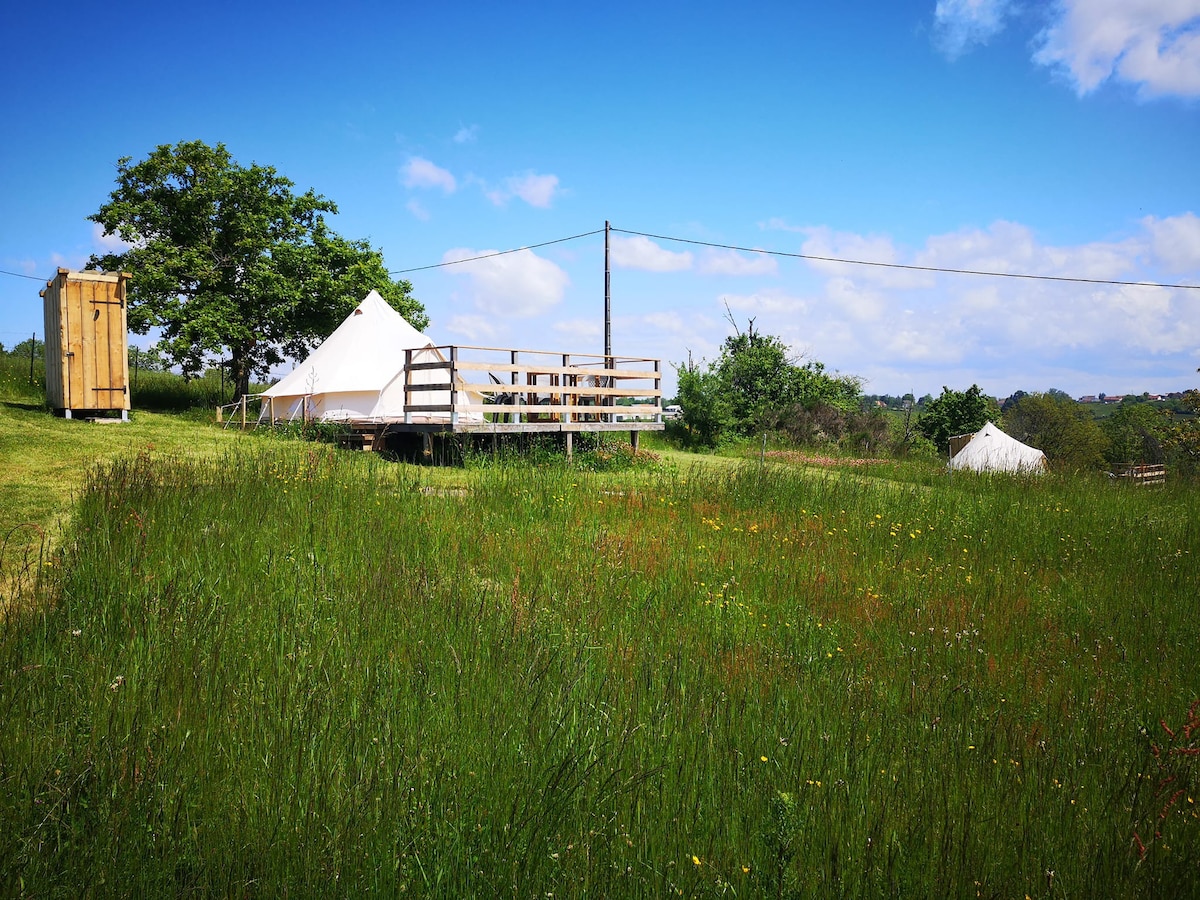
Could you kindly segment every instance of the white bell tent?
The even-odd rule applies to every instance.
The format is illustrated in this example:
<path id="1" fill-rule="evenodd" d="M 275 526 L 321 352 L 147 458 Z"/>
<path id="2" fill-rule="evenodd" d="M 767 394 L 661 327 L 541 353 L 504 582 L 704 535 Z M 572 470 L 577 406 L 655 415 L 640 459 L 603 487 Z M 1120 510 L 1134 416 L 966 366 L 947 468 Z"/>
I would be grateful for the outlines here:
<path id="1" fill-rule="evenodd" d="M 959 452 L 951 457 L 949 464 L 950 469 L 967 469 L 982 472 L 1035 473 L 1043 471 L 1047 466 L 1046 455 L 1040 450 L 1029 446 L 1014 439 L 989 421 L 971 439 Z"/>
<path id="2" fill-rule="evenodd" d="M 405 417 L 405 350 L 413 350 L 413 363 L 446 361 L 433 342 L 402 317 L 373 289 L 337 329 L 288 375 L 263 393 L 263 416 L 281 419 L 403 421 Z M 451 391 L 420 391 L 410 395 L 412 405 L 448 405 Z M 413 371 L 412 384 L 446 384 L 449 377 L 449 368 Z M 450 421 L 450 412 L 413 413 L 413 421 Z M 482 420 L 481 413 L 461 414 L 459 419 Z M 466 398 L 464 392 L 454 391 L 456 403 Z M 472 394 L 469 402 L 480 403 L 482 399 Z"/>

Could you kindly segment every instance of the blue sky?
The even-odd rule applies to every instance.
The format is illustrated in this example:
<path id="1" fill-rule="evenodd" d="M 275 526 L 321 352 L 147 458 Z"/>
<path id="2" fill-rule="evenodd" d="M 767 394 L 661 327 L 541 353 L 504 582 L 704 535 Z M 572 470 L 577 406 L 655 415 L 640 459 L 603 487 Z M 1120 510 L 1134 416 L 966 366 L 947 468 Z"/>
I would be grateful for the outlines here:
<path id="1" fill-rule="evenodd" d="M 116 160 L 184 140 L 224 142 L 238 162 L 266 164 L 339 204 L 334 229 L 382 248 L 389 269 L 399 270 L 536 244 L 604 227 L 789 253 L 916 265 L 1127 281 L 1200 284 L 1200 0 L 925 0 L 847 4 L 717 3 L 603 4 L 203 3 L 190 7 L 133 1 L 99 16 L 95 5 L 6 4 L 0 26 L 9 37 L 1 63 L 4 123 L 0 162 L 0 271 L 49 278 L 58 266 L 79 267 L 109 240 L 87 220 L 113 190 Z M 1200 291 L 922 273 L 735 252 L 615 233 L 612 248 L 613 348 L 617 355 L 712 359 L 732 328 L 725 313 L 785 339 L 796 352 L 863 379 L 868 393 L 922 393 L 978 384 L 993 395 L 1060 388 L 1073 394 L 1180 391 L 1200 383 Z M 433 320 L 429 335 L 440 342 L 596 353 L 602 349 L 603 237 L 597 236 L 407 276 Z M 9 346 L 43 328 L 37 280 L 0 274 L 0 341 Z"/>

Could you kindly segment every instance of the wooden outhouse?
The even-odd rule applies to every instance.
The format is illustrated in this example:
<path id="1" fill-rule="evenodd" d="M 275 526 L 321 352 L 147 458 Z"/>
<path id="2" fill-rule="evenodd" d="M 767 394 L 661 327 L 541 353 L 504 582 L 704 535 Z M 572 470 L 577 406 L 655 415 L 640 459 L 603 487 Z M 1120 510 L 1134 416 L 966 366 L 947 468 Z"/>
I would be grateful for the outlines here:
<path id="1" fill-rule="evenodd" d="M 69 418 L 79 414 L 120 411 L 122 420 L 127 420 L 130 407 L 126 305 L 126 287 L 130 274 L 87 271 L 75 271 L 59 268 L 56 276 L 41 293 L 44 303 L 46 376 L 46 395 L 48 404 Z"/>

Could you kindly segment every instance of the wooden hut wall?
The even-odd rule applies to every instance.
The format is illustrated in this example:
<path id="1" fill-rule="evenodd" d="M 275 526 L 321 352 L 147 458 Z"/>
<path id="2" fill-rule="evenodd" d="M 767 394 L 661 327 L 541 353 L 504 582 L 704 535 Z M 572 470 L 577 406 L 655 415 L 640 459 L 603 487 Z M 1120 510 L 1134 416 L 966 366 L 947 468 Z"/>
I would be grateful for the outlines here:
<path id="1" fill-rule="evenodd" d="M 62 268 L 42 293 L 44 300 L 46 356 L 46 393 L 48 402 L 53 408 L 71 410 L 128 410 L 130 406 L 125 298 L 127 273 L 73 272 Z"/>

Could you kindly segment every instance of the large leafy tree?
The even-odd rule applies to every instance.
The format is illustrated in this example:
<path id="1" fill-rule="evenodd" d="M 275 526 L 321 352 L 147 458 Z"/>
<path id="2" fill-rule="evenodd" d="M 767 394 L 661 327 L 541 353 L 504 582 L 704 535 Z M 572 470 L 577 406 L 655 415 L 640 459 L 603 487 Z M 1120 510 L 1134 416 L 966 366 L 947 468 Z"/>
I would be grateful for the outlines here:
<path id="1" fill-rule="evenodd" d="M 199 374 L 214 355 L 228 357 L 231 375 L 239 392 L 247 392 L 251 374 L 264 375 L 287 357 L 301 357 L 331 332 L 372 287 L 419 330 L 429 325 L 423 306 L 411 294 L 411 284 L 389 277 L 380 252 L 364 241 L 343 239 L 328 227 L 324 215 L 337 213 L 336 204 L 310 190 L 297 195 L 293 183 L 268 166 L 237 164 L 224 146 L 195 141 L 161 146 L 137 164 L 128 156 L 118 161 L 117 185 L 107 202 L 90 219 L 129 245 L 124 252 L 93 256 L 88 267 L 131 272 L 128 319 L 131 330 L 145 335 L 152 327 L 162 330 L 157 349 L 188 376 Z"/>
<path id="2" fill-rule="evenodd" d="M 689 361 L 688 365 L 676 367 L 678 378 L 678 400 L 683 410 L 682 417 L 676 422 L 668 422 L 668 431 L 676 436 L 688 448 L 715 448 L 721 443 L 733 422 L 733 415 L 728 396 L 720 379 L 711 367 L 703 369 Z"/>
<path id="3" fill-rule="evenodd" d="M 1000 420 L 1000 408 L 995 399 L 983 394 L 978 385 L 972 385 L 967 391 L 955 391 L 945 386 L 941 395 L 925 404 L 917 426 L 919 431 L 937 446 L 940 453 L 948 452 L 950 438 L 978 430 L 989 420 L 994 422 Z"/>
<path id="4" fill-rule="evenodd" d="M 829 375 L 820 361 L 795 359 L 781 338 L 757 331 L 751 319 L 745 332 L 735 327 L 735 334 L 726 338 L 714 370 L 731 408 L 736 430 L 743 434 L 750 434 L 776 417 L 780 411 L 799 405 L 810 408 L 818 404 L 825 404 L 849 412 L 857 410 L 861 396 L 861 383 L 854 377 Z"/>
<path id="5" fill-rule="evenodd" d="M 1165 461 L 1164 442 L 1169 442 L 1174 429 L 1170 414 L 1147 403 L 1123 403 L 1111 415 L 1098 423 L 1110 442 L 1105 454 L 1107 459 L 1114 466 L 1131 463 L 1136 464 L 1159 464 Z"/>
<path id="6" fill-rule="evenodd" d="M 1190 418 L 1180 421 L 1164 439 L 1164 444 L 1170 460 L 1180 474 L 1193 475 L 1200 471 L 1200 389 L 1192 389 L 1185 393 L 1182 400 L 1183 409 L 1193 414 Z"/>
<path id="7" fill-rule="evenodd" d="M 788 431 L 786 423 L 798 411 L 811 410 L 818 406 L 830 408 L 837 417 L 857 410 L 861 399 L 861 382 L 855 377 L 828 374 L 823 364 L 814 360 L 796 361 L 781 338 L 758 331 L 751 319 L 745 332 L 740 329 L 730 316 L 736 332 L 724 340 L 718 360 L 703 367 L 691 363 L 676 367 L 679 378 L 679 399 L 683 412 L 680 426 L 676 430 L 688 446 L 713 447 L 728 435 L 748 436 L 761 429 Z"/>
<path id="8" fill-rule="evenodd" d="M 1034 393 L 1026 395 L 1005 414 L 1004 427 L 1011 436 L 1043 451 L 1052 467 L 1059 470 L 1078 471 L 1101 468 L 1110 441 L 1088 410 L 1060 391 L 1051 391 L 1044 394 Z"/>

